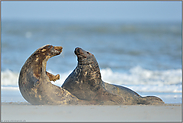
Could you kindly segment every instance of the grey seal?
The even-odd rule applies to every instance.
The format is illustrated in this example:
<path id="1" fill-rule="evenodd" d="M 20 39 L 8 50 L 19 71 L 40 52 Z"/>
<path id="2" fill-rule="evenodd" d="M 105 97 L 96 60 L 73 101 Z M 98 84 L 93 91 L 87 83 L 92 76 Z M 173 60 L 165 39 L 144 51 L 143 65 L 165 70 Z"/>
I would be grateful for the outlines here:
<path id="1" fill-rule="evenodd" d="M 163 104 L 164 102 L 159 98 L 154 96 L 142 97 L 134 91 L 128 88 L 122 86 L 110 84 L 103 81 L 102 82 L 101 76 L 100 69 L 97 61 L 94 55 L 91 53 L 82 49 L 77 47 L 74 52 L 77 57 L 78 63 L 76 67 L 71 74 L 67 77 L 62 86 L 65 89 L 80 99 L 89 101 L 93 100 L 101 102 L 100 104 L 122 104 L 126 105 L 143 104 L 147 105 L 150 104 Z"/>
<path id="2" fill-rule="evenodd" d="M 68 91 L 62 88 L 51 83 L 50 81 L 55 81 L 59 79 L 60 77 L 60 74 L 54 75 L 46 71 L 46 66 L 48 59 L 54 56 L 58 55 L 62 52 L 62 48 L 63 47 L 59 46 L 46 45 L 36 50 L 26 61 L 21 69 L 19 76 L 19 88 L 21 93 L 25 100 L 34 105 L 52 105 L 71 104 L 75 105 L 78 104 L 88 104 L 88 103 L 78 99 L 78 98 L 73 95 Z"/>

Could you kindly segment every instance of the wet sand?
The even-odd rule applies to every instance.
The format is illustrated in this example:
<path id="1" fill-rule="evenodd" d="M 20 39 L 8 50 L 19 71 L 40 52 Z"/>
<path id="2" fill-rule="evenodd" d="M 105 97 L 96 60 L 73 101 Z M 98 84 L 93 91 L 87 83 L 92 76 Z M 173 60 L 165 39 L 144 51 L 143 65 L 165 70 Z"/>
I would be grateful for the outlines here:
<path id="1" fill-rule="evenodd" d="M 2 103 L 1 106 L 1 121 L 6 122 L 68 122 L 101 122 L 99 121 L 108 122 L 181 122 L 182 120 L 182 104 L 156 105 L 157 106 L 151 105 L 109 105 L 102 106 L 98 105 L 51 105 L 31 105 L 27 103 Z"/>

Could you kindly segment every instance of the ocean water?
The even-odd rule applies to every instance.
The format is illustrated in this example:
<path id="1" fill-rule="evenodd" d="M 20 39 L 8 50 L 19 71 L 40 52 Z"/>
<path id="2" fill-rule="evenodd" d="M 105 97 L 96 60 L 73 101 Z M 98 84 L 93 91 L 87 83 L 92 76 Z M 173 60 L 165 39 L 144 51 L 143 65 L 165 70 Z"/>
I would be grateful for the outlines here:
<path id="1" fill-rule="evenodd" d="M 60 74 L 61 79 L 52 83 L 56 85 L 61 86 L 66 78 L 77 65 L 77 59 L 74 53 L 75 47 L 80 47 L 94 54 L 99 64 L 103 81 L 113 84 L 121 85 L 129 88 L 144 96 L 157 96 L 163 99 L 167 103 L 182 103 L 182 72 L 181 49 L 182 45 L 181 43 L 182 39 L 181 35 L 182 31 L 181 27 L 181 23 L 168 23 L 154 22 L 149 23 L 105 22 L 81 22 L 43 21 L 2 21 L 1 24 L 1 102 L 12 102 L 16 101 L 25 102 L 25 101 L 19 91 L 18 82 L 19 73 L 27 58 L 37 49 L 47 44 L 50 44 L 63 47 L 63 52 L 58 56 L 53 57 L 47 61 L 47 71 L 48 71 L 54 74 Z"/>

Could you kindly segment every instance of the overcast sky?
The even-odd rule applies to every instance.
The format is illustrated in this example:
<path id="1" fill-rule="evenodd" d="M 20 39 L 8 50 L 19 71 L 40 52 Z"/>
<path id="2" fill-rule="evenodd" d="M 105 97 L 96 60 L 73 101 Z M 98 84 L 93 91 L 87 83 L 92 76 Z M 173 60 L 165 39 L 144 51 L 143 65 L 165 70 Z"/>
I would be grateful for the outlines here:
<path id="1" fill-rule="evenodd" d="M 180 1 L 139 1 L 133 2 L 135 1 L 38 1 L 1 1 L 1 19 L 4 20 L 10 19 L 11 20 L 17 19 L 24 20 L 56 20 L 81 21 L 182 21 L 182 2 Z"/>

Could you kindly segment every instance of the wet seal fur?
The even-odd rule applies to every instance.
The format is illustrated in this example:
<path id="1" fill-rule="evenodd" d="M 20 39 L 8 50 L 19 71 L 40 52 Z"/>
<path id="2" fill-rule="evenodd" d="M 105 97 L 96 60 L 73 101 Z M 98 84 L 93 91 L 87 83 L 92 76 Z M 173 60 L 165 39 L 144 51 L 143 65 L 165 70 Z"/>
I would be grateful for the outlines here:
<path id="1" fill-rule="evenodd" d="M 153 96 L 142 97 L 138 94 L 132 90 L 122 86 L 114 85 L 103 82 L 101 78 L 101 75 L 98 63 L 94 55 L 80 48 L 75 48 L 75 51 L 74 51 L 77 56 L 78 62 L 77 66 L 73 71 L 67 78 L 62 86 L 63 88 L 67 90 L 80 99 L 89 101 L 94 100 L 100 102 L 100 104 L 124 104 L 128 105 L 143 104 L 147 105 L 164 104 L 164 103 L 160 98 Z"/>
<path id="2" fill-rule="evenodd" d="M 34 105 L 51 105 L 70 104 L 88 104 L 86 103 L 81 101 L 76 97 L 66 90 L 62 88 L 52 84 L 50 81 L 55 81 L 59 79 L 61 75 L 57 74 L 56 76 L 51 74 L 46 71 L 46 66 L 48 59 L 54 56 L 58 55 L 62 52 L 62 48 L 63 47 L 59 46 L 46 45 L 36 50 L 27 60 L 23 66 L 20 72 L 19 79 L 19 88 L 22 95 L 25 99 L 25 100 Z"/>

